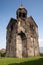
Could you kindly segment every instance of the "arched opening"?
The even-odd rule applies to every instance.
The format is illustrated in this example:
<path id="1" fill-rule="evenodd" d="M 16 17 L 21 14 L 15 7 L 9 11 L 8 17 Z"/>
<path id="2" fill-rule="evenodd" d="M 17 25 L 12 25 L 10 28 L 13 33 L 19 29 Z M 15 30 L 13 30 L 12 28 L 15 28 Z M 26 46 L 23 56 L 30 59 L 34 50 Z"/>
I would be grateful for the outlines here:
<path id="1" fill-rule="evenodd" d="M 21 39 L 23 40 L 27 39 L 26 38 L 25 32 L 24 34 L 22 31 L 19 33 L 17 34 L 20 35 Z"/>
<path id="2" fill-rule="evenodd" d="M 25 34 L 22 30 L 20 33 L 17 34 L 21 37 L 22 45 L 22 57 L 27 57 L 27 39 Z"/>

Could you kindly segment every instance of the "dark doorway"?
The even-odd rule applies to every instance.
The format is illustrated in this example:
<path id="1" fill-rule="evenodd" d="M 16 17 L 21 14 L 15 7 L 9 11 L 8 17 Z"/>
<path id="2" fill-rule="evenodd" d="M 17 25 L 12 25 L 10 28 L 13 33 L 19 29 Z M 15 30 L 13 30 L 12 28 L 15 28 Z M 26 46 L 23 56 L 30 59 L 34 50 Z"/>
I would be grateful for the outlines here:
<path id="1" fill-rule="evenodd" d="M 22 40 L 26 40 L 26 36 L 24 32 L 23 34 L 22 30 L 20 33 L 17 34 L 20 35 L 20 36 Z"/>

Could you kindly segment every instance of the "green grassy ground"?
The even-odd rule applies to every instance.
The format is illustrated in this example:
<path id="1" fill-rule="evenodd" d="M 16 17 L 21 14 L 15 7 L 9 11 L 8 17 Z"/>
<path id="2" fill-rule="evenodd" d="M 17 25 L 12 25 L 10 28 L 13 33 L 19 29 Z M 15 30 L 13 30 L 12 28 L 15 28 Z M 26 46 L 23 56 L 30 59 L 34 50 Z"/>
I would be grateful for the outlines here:
<path id="1" fill-rule="evenodd" d="M 32 57 L 30 58 L 0 58 L 0 65 L 43 65 L 43 57 Z"/>

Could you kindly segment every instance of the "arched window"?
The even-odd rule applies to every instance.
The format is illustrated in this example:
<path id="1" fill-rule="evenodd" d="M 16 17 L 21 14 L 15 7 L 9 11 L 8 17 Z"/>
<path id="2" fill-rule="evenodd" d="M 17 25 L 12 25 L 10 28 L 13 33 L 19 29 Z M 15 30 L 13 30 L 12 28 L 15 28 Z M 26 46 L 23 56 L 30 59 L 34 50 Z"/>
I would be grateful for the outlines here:
<path id="1" fill-rule="evenodd" d="M 32 24 L 30 24 L 30 29 L 34 31 L 34 25 Z"/>
<path id="2" fill-rule="evenodd" d="M 25 19 L 26 15 L 26 14 L 24 13 L 22 14 Z"/>
<path id="3" fill-rule="evenodd" d="M 19 12 L 19 17 L 21 17 L 21 12 Z"/>
<path id="4" fill-rule="evenodd" d="M 24 34 L 22 31 L 19 33 L 17 34 L 20 35 L 22 40 L 25 40 L 26 38 L 25 32 Z"/>

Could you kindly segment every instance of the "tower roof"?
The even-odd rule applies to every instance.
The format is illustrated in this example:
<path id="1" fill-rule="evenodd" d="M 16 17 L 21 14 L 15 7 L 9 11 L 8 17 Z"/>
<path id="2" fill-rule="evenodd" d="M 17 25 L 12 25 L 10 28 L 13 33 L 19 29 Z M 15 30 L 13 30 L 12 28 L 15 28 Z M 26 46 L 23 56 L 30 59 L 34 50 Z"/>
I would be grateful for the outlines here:
<path id="1" fill-rule="evenodd" d="M 17 18 L 20 17 L 26 18 L 27 16 L 27 11 L 23 5 L 21 5 L 17 10 L 16 12 Z"/>
<path id="2" fill-rule="evenodd" d="M 18 11 L 19 10 L 23 10 L 27 12 L 27 11 L 23 5 L 22 5 L 16 10 Z"/>
<path id="3" fill-rule="evenodd" d="M 24 6 L 22 5 L 18 8 L 24 8 Z"/>

